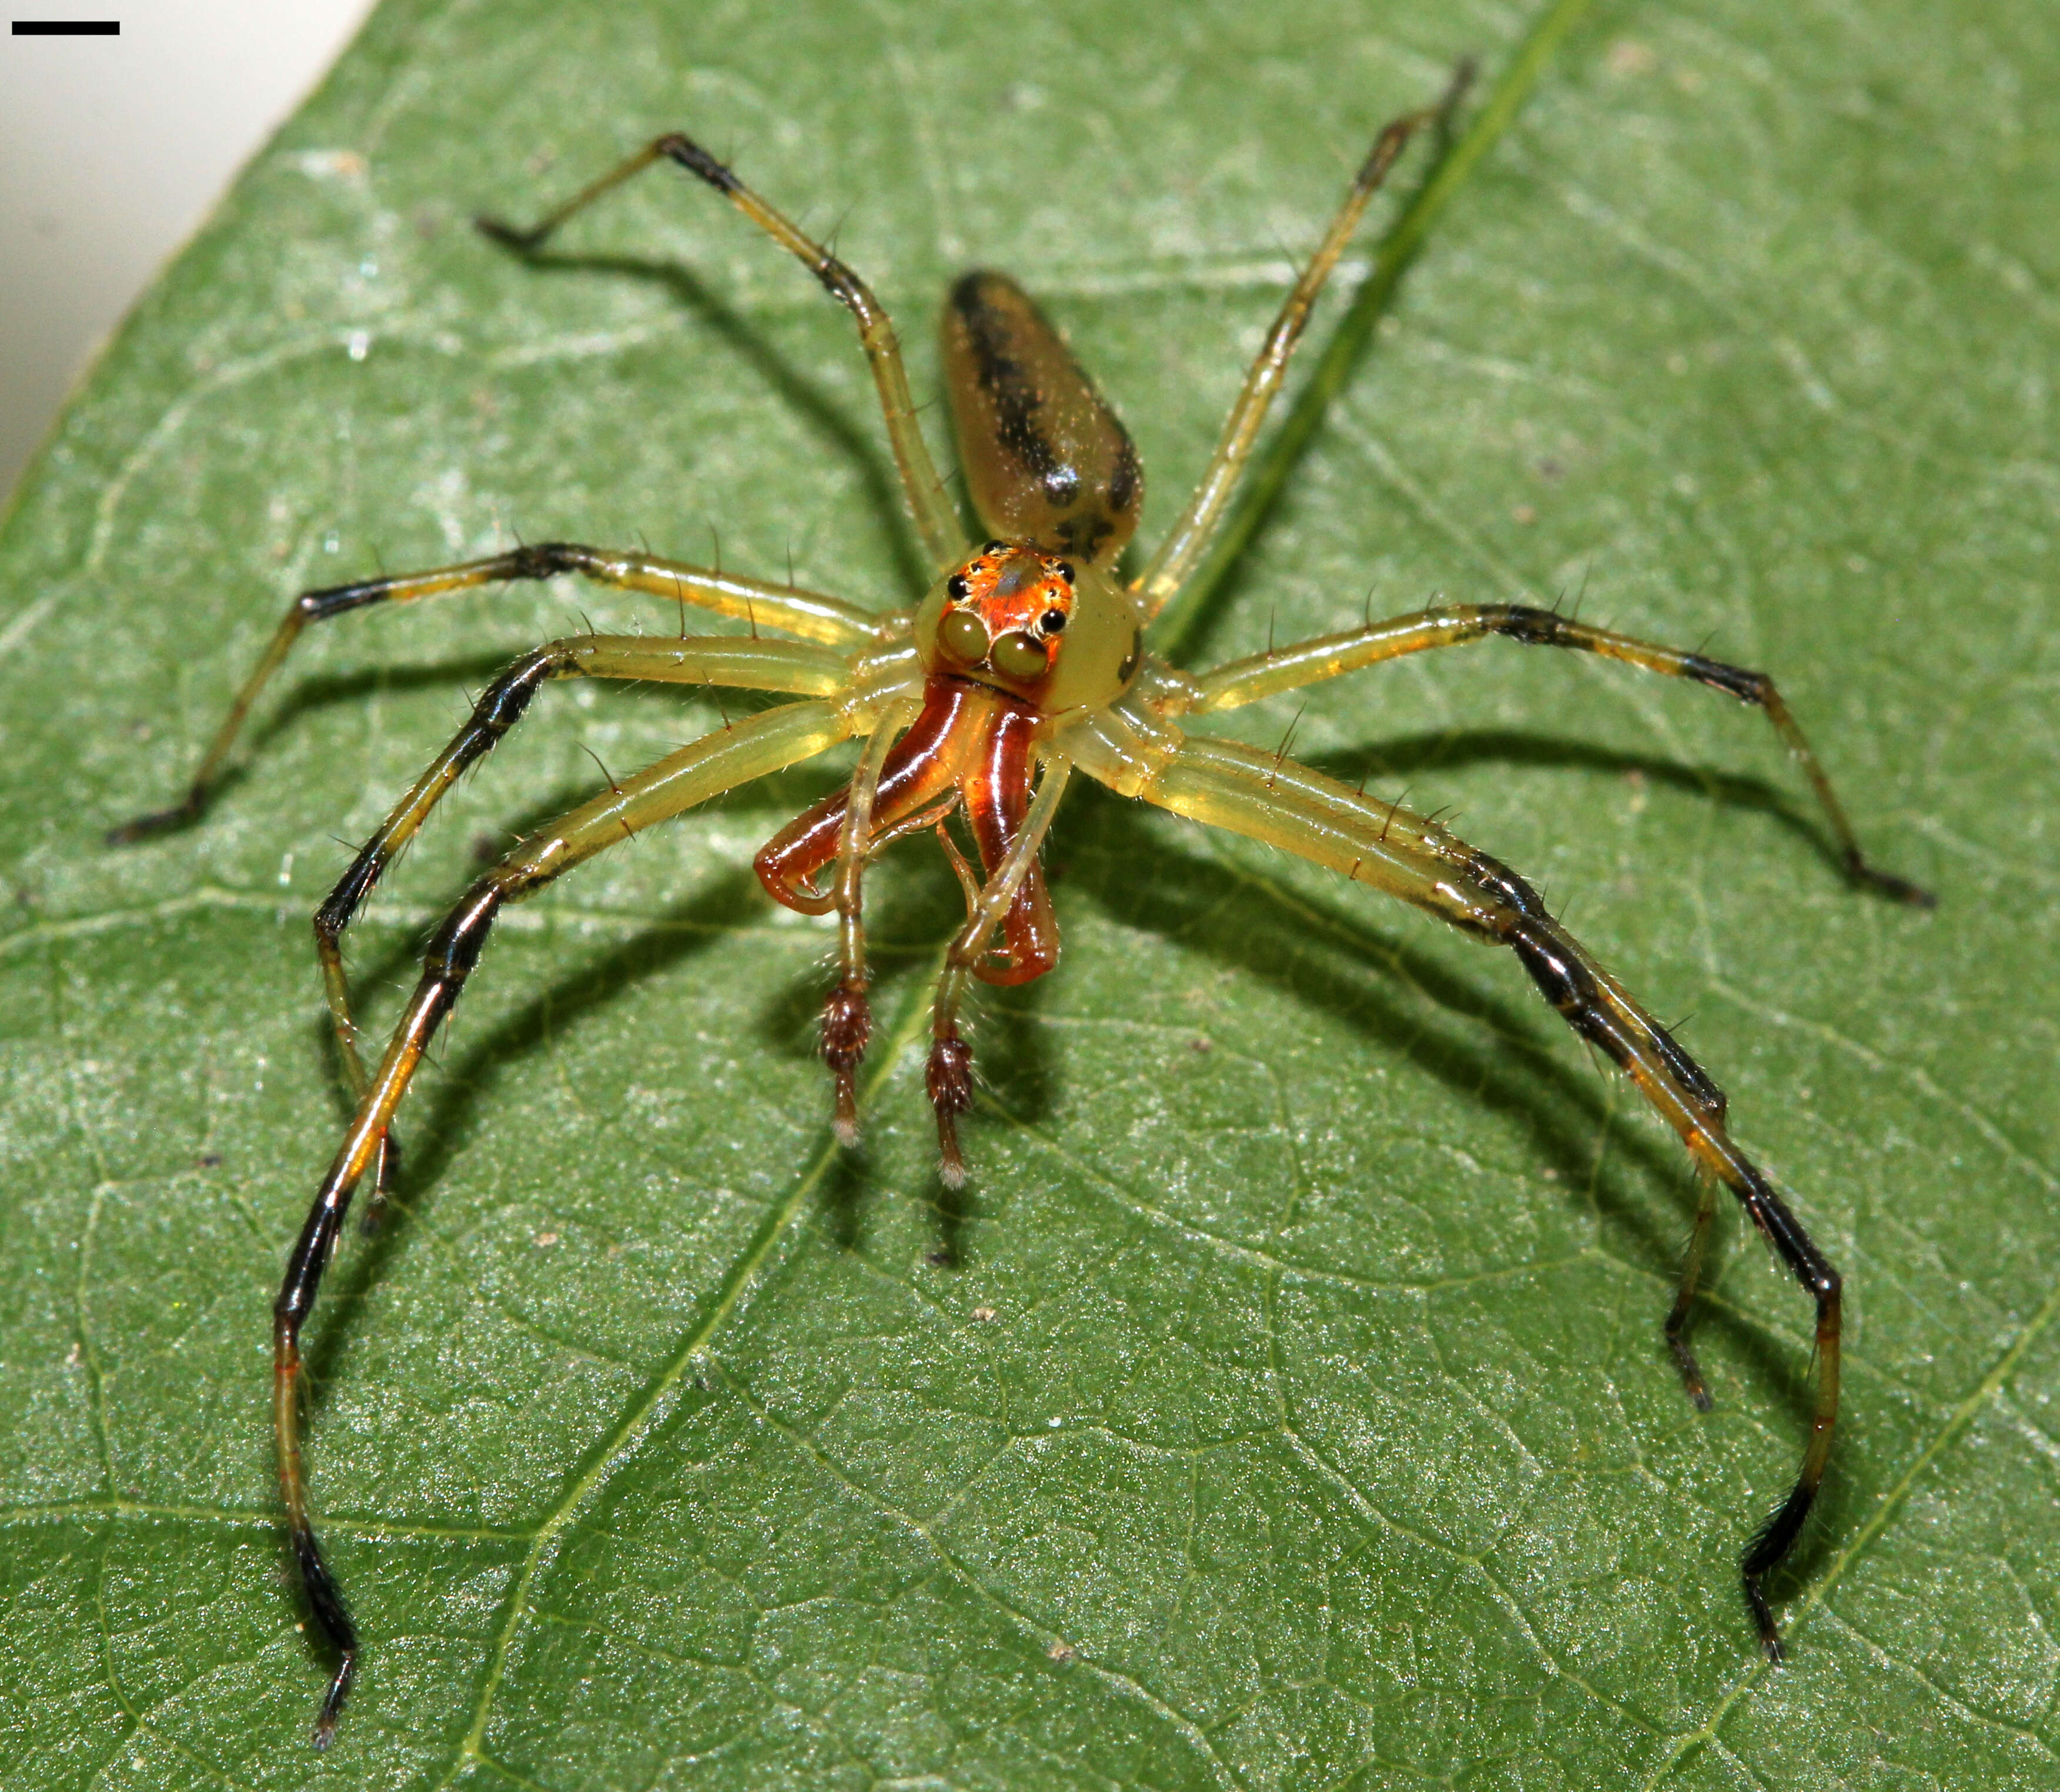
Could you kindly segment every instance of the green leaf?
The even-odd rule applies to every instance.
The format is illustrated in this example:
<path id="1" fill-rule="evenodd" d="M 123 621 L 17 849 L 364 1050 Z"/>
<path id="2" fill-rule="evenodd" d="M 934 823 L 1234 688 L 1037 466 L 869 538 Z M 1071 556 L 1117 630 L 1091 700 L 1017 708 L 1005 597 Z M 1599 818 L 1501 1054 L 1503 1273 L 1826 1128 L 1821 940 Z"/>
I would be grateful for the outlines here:
<path id="1" fill-rule="evenodd" d="M 2054 353 L 2060 47 L 2030 0 L 1129 6 L 397 1 L 152 293 L 70 409 L 0 536 L 0 1761 L 10 1787 L 2044 1787 L 2058 1783 Z M 1383 118 L 1433 96 L 1463 54 L 1479 57 L 1487 126 L 1241 553 L 1193 617 L 1200 664 L 1447 598 L 1566 594 L 1589 617 L 1774 672 L 1874 852 L 1941 896 L 1931 915 L 1858 895 L 1842 883 L 1799 776 L 1762 723 L 1720 696 L 1618 667 L 1485 645 L 1427 657 L 1234 719 L 1370 790 L 1461 812 L 1457 824 L 1538 881 L 1726 1085 L 1740 1136 L 1847 1275 L 1846 1400 L 1826 1500 L 1777 1590 L 1791 1665 L 1756 1654 L 1735 1563 L 1787 1485 L 1808 1421 L 1809 1314 L 1728 1215 L 1697 1337 L 1718 1400 L 1683 1400 L 1659 1335 L 1695 1194 L 1681 1154 L 1590 1062 L 1505 956 L 1308 869 L 1091 791 L 1071 799 L 1050 851 L 1066 957 L 1046 981 L 985 999 L 974 1182 L 944 1199 L 932 1171 L 921 1028 L 959 904 L 926 844 L 879 874 L 868 1148 L 840 1162 L 811 1052 L 828 936 L 773 910 L 748 870 L 755 847 L 836 775 L 811 768 L 600 861 L 505 922 L 405 1116 L 405 1211 L 345 1244 L 310 1332 L 313 1492 L 367 1642 L 333 1750 L 306 1746 L 326 1666 L 302 1634 L 279 1535 L 268 1415 L 269 1303 L 342 1113 L 306 916 L 497 662 L 580 626 L 675 620 L 571 585 L 363 614 L 317 629 L 261 715 L 235 775 L 190 831 L 122 851 L 103 829 L 172 796 L 286 601 L 299 589 L 532 540 L 635 541 L 881 604 L 912 596 L 912 551 L 848 321 L 713 196 L 649 175 L 572 230 L 549 266 L 484 243 L 467 220 L 533 212 L 656 130 L 685 127 L 808 225 L 833 232 L 902 319 L 919 393 L 935 389 L 934 306 L 976 259 L 1041 293 L 1132 425 L 1152 478 L 1148 541 L 1176 514 L 1293 258 Z M 720 721 L 677 692 L 549 693 L 390 877 L 353 964 L 376 1028 L 478 856 L 597 783 Z M 1427 163 L 1381 202 L 1354 277 Z"/>

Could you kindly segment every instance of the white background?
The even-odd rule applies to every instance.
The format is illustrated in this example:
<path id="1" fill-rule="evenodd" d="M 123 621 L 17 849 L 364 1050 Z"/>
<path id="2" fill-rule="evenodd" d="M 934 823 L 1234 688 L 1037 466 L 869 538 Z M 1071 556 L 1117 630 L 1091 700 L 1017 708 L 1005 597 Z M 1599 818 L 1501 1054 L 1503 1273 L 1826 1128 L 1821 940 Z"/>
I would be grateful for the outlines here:
<path id="1" fill-rule="evenodd" d="M 340 53 L 372 5 L 362 0 L 7 0 L 7 19 L 118 18 L 119 38 L 0 38 L 0 501 L 11 488 L 75 378 L 162 263 L 190 234 L 234 176 Z"/>

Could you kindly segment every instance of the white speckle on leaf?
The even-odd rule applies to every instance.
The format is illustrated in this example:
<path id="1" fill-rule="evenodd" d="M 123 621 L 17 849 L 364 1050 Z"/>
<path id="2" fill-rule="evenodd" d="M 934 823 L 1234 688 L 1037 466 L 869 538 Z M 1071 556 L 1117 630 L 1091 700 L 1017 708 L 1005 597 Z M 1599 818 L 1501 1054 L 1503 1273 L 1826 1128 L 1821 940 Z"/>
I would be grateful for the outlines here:
<path id="1" fill-rule="evenodd" d="M 361 181 L 369 171 L 365 158 L 357 151 L 347 150 L 307 150 L 293 158 L 291 164 L 297 172 L 309 178 Z"/>

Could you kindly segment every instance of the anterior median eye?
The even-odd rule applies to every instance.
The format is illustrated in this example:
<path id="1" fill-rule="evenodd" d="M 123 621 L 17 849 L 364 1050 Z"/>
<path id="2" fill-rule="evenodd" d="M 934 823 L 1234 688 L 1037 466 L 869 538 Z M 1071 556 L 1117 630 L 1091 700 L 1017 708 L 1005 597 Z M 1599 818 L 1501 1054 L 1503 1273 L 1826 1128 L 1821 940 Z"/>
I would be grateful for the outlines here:
<path id="1" fill-rule="evenodd" d="M 988 653 L 988 632 L 978 617 L 965 610 L 947 612 L 938 625 L 937 639 L 940 648 L 947 656 L 961 665 L 975 665 Z"/>
<path id="2" fill-rule="evenodd" d="M 996 671 L 1008 677 L 1024 680 L 1041 676 L 1048 668 L 1048 650 L 1036 638 L 1024 632 L 1015 631 L 1000 636 L 994 643 L 990 659 Z"/>

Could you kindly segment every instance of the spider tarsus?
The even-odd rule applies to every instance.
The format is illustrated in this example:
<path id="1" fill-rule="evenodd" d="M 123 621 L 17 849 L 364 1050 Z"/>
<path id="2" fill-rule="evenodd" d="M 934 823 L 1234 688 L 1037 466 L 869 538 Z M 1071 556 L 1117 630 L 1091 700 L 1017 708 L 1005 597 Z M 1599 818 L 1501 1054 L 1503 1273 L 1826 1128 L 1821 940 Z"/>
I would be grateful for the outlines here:
<path id="1" fill-rule="evenodd" d="M 862 984 L 848 981 L 840 983 L 827 1000 L 821 1020 L 821 1051 L 835 1081 L 833 1130 L 840 1144 L 849 1148 L 859 1143 L 856 1073 L 869 1040 L 871 1024 L 869 1005 Z"/>
<path id="2" fill-rule="evenodd" d="M 1746 1551 L 1741 1565 L 1744 1593 L 1759 1630 L 1762 1647 L 1771 1664 L 1779 1666 L 1785 1661 L 1785 1651 L 1776 1620 L 1763 1590 L 1764 1578 L 1786 1556 L 1799 1537 L 1814 1500 L 1817 1489 L 1814 1480 L 1806 1477 L 1793 1488 L 1783 1503 L 1761 1528 Z"/>
<path id="3" fill-rule="evenodd" d="M 309 1609 L 323 1637 L 338 1653 L 339 1664 L 323 1699 L 311 1737 L 314 1747 L 325 1750 L 332 1741 L 339 1716 L 353 1683 L 358 1641 L 353 1622 L 321 1555 L 311 1529 L 303 1523 L 295 1526 L 291 1535 L 294 1552 Z"/>
<path id="4" fill-rule="evenodd" d="M 1926 909 L 1937 907 L 1936 894 L 1914 882 L 1872 865 L 1859 852 L 1847 854 L 1844 865 L 1848 876 L 1858 884 L 1906 905 Z"/>
<path id="5" fill-rule="evenodd" d="M 1670 1331 L 1667 1339 L 1669 1347 L 1682 1379 L 1686 1395 L 1698 1411 L 1707 1412 L 1712 1410 L 1714 1403 L 1696 1357 L 1684 1339 Z"/>
<path id="6" fill-rule="evenodd" d="M 325 1698 L 310 1736 L 311 1745 L 318 1751 L 325 1751 L 333 1742 L 341 1710 L 354 1675 L 354 1654 L 346 1654 Z"/>
<path id="7" fill-rule="evenodd" d="M 181 829 L 198 819 L 205 807 L 206 791 L 197 784 L 180 802 L 162 810 L 147 812 L 106 830 L 104 840 L 110 846 L 125 845 Z"/>
<path id="8" fill-rule="evenodd" d="M 672 133 L 659 139 L 655 147 L 664 155 L 689 170 L 719 191 L 727 194 L 735 193 L 741 184 L 729 168 L 685 134 Z"/>
<path id="9" fill-rule="evenodd" d="M 1664 1323 L 1663 1334 L 1691 1403 L 1700 1412 L 1712 1411 L 1713 1403 L 1702 1370 L 1686 1335 L 1692 1303 L 1692 1285 L 1685 1287 Z M 1697 1244 L 1691 1247 L 1691 1261 L 1699 1263 L 1701 1233 L 1699 1227 Z"/>
<path id="10" fill-rule="evenodd" d="M 1762 1649 L 1770 1664 L 1779 1668 L 1785 1664 L 1786 1652 L 1777 1622 L 1756 1577 L 1747 1575 L 1745 1582 L 1746 1594 L 1759 1630 Z"/>
<path id="11" fill-rule="evenodd" d="M 926 1086 L 936 1114 L 939 1136 L 940 1178 L 949 1190 L 956 1191 L 964 1187 L 968 1174 L 957 1137 L 956 1117 L 972 1108 L 971 1048 L 955 1034 L 935 1040 L 926 1069 Z"/>

